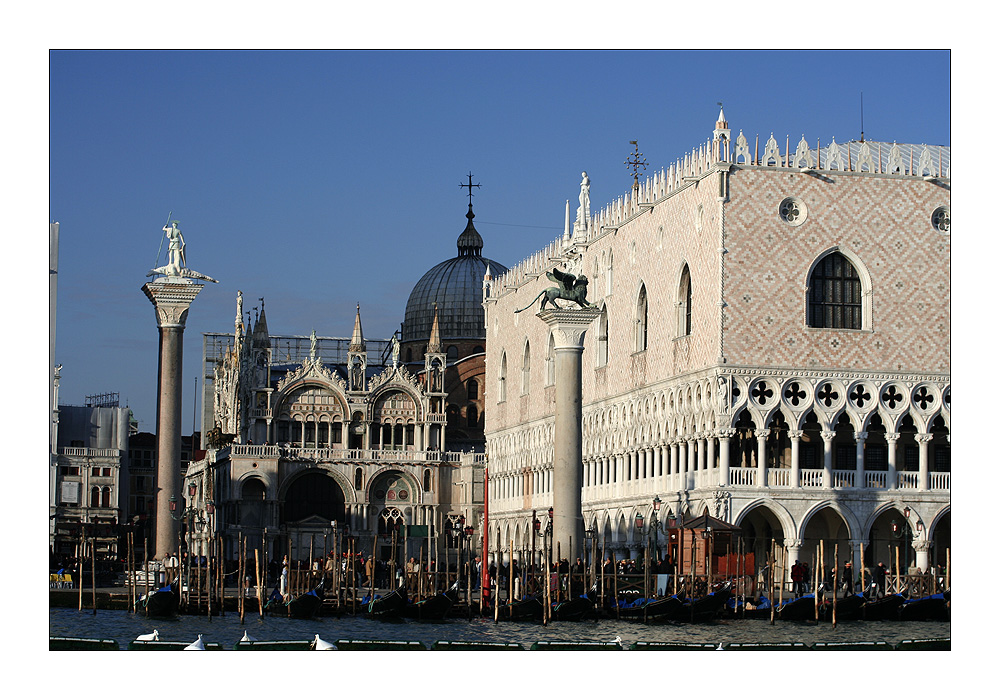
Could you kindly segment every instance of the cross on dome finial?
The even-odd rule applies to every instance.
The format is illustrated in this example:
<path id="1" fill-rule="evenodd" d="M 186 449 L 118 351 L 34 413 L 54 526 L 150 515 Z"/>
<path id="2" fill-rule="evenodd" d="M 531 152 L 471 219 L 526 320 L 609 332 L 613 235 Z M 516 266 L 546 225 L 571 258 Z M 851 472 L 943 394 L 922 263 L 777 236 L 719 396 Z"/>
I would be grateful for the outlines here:
<path id="1" fill-rule="evenodd" d="M 472 189 L 474 187 L 479 188 L 481 184 L 476 184 L 472 183 L 472 175 L 470 170 L 468 177 L 468 184 L 460 184 L 460 187 L 466 188 L 470 191 L 468 193 L 469 201 L 469 205 L 471 209 L 472 203 L 472 196 L 473 198 Z"/>

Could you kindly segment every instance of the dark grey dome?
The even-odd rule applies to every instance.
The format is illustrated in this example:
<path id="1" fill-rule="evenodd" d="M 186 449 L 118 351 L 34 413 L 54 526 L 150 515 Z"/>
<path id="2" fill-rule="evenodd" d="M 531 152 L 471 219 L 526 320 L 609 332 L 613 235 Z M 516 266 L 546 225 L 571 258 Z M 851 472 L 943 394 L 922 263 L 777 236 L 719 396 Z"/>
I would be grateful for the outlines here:
<path id="1" fill-rule="evenodd" d="M 440 263 L 424 274 L 414 287 L 408 299 L 402 330 L 401 342 L 430 339 L 436 305 L 441 340 L 485 338 L 484 313 L 482 306 L 483 278 L 488 267 L 493 278 L 507 272 L 506 266 L 481 256 L 483 241 L 471 222 L 474 217 L 470 204 L 467 227 L 458 240 L 458 256 Z"/>

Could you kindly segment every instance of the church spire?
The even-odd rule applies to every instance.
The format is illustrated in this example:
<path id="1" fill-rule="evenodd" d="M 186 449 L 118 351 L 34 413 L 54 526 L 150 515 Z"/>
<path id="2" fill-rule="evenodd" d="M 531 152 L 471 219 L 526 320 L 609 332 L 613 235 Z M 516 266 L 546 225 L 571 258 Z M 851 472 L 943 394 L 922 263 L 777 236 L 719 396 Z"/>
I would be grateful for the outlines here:
<path id="1" fill-rule="evenodd" d="M 365 352 L 366 348 L 365 341 L 363 336 L 360 313 L 360 303 L 357 307 L 355 323 L 349 348 L 349 352 Z"/>
<path id="2" fill-rule="evenodd" d="M 264 299 L 260 297 L 260 313 L 254 326 L 253 337 L 253 345 L 258 348 L 270 348 L 270 341 L 264 308 Z"/>
<path id="3" fill-rule="evenodd" d="M 428 345 L 426 353 L 441 353 L 441 342 L 439 325 L 437 304 L 435 303 L 434 317 Z"/>

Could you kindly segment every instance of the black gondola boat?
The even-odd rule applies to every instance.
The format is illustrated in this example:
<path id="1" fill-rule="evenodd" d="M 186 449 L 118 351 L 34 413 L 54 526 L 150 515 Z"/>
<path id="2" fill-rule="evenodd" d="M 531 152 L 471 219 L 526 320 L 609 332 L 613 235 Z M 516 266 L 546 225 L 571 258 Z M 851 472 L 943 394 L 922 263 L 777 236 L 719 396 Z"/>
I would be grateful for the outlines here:
<path id="1" fill-rule="evenodd" d="M 842 598 L 836 600 L 836 615 L 838 620 L 855 620 L 862 619 L 867 602 L 867 598 L 860 594 L 850 594 Z M 831 620 L 833 613 L 833 606 L 832 601 L 825 601 L 821 609 L 821 618 L 825 621 Z"/>
<path id="2" fill-rule="evenodd" d="M 177 616 L 180 600 L 180 596 L 176 588 L 176 583 L 171 583 L 142 597 L 139 602 L 144 606 L 147 617 L 159 619 L 171 619 Z"/>
<path id="3" fill-rule="evenodd" d="M 536 619 L 541 619 L 544 608 L 541 601 L 537 598 L 533 597 L 529 597 L 509 604 L 500 605 L 498 612 L 498 620 L 511 621 L 528 621 Z"/>
<path id="4" fill-rule="evenodd" d="M 662 598 L 640 599 L 627 606 L 619 606 L 616 612 L 613 607 L 609 613 L 617 615 L 618 619 L 630 621 L 654 623 L 672 619 L 678 619 L 684 602 L 678 595 L 672 595 Z"/>
<path id="5" fill-rule="evenodd" d="M 673 614 L 663 619 L 681 622 L 700 622 L 714 619 L 720 615 L 731 595 L 732 581 L 725 581 L 709 594 L 692 600 L 688 600 Z"/>
<path id="6" fill-rule="evenodd" d="M 898 609 L 898 619 L 904 621 L 946 621 L 950 619 L 950 612 L 949 601 L 943 593 L 939 593 L 905 601 Z"/>
<path id="7" fill-rule="evenodd" d="M 905 589 L 903 592 L 891 594 L 874 600 L 869 599 L 863 609 L 863 616 L 865 620 L 894 620 L 898 619 L 900 607 L 906 602 Z"/>
<path id="8" fill-rule="evenodd" d="M 369 617 L 378 618 L 386 618 L 397 617 L 401 615 L 407 603 L 405 587 L 400 587 L 383 596 L 377 597 L 371 600 L 367 606 L 367 612 Z"/>
<path id="9" fill-rule="evenodd" d="M 793 620 L 797 621 L 806 620 L 814 620 L 816 616 L 816 598 L 813 592 L 796 598 L 784 603 L 774 611 L 777 618 L 786 621 Z"/>
<path id="10" fill-rule="evenodd" d="M 551 615 L 551 619 L 557 621 L 579 621 L 594 611 L 594 601 L 586 596 L 580 596 L 570 600 L 562 601 L 553 604 Z"/>
<path id="11" fill-rule="evenodd" d="M 297 619 L 310 619 L 316 615 L 322 605 L 324 588 L 324 582 L 321 581 L 316 588 L 289 601 L 286 606 L 288 616 Z"/>
<path id="12" fill-rule="evenodd" d="M 404 607 L 401 614 L 405 617 L 421 620 L 441 620 L 445 618 L 454 604 L 459 582 L 457 581 L 448 590 L 425 599 L 414 603 L 407 603 Z"/>

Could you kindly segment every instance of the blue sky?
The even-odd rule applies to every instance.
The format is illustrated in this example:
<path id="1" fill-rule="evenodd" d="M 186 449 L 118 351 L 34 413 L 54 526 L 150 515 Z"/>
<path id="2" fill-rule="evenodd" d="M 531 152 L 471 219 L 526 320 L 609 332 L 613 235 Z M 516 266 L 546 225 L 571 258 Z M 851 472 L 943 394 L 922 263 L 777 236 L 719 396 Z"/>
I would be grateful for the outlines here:
<path id="1" fill-rule="evenodd" d="M 459 185 L 473 172 L 476 227 L 485 239 L 484 255 L 510 267 L 561 234 L 567 198 L 574 208 L 582 170 L 589 172 L 593 210 L 627 191 L 632 181 L 624 162 L 636 139 L 652 173 L 709 139 L 721 100 L 734 135 L 786 138 L 842 142 L 860 137 L 862 92 L 866 139 L 951 145 L 951 55 L 946 51 L 601 51 L 274 51 L 52 51 L 49 66 L 49 220 L 60 222 L 56 363 L 62 365 L 61 402 L 83 405 L 85 395 L 116 391 L 133 408 L 142 430 L 154 432 L 158 335 L 153 310 L 140 289 L 155 262 L 168 212 L 179 221 L 187 243 L 188 266 L 221 281 L 206 286 L 190 311 L 185 332 L 182 430 L 191 431 L 194 378 L 200 374 L 201 333 L 232 329 L 237 288 L 243 291 L 248 310 L 264 296 L 271 333 L 350 336 L 355 305 L 360 302 L 366 336 L 386 338 L 401 324 L 409 290 L 429 267 L 454 255 L 469 199 Z"/>

